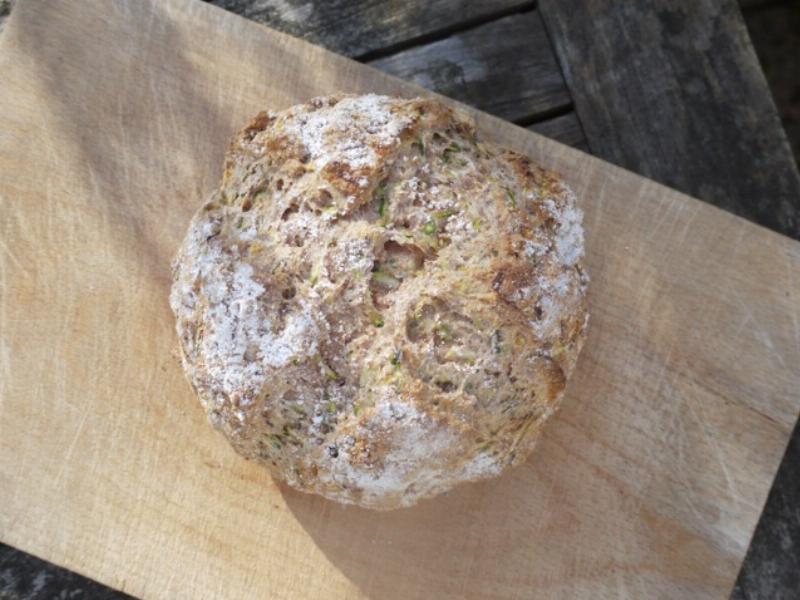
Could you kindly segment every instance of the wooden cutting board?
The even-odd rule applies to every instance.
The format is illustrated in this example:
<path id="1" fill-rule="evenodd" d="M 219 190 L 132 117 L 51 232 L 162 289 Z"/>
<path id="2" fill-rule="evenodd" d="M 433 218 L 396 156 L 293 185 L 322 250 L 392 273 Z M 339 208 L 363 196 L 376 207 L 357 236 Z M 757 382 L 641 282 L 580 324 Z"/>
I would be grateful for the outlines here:
<path id="1" fill-rule="evenodd" d="M 276 485 L 260 468 L 241 460 L 209 426 L 180 369 L 168 300 L 170 262 L 193 211 L 217 182 L 228 137 L 261 108 L 277 109 L 335 90 L 415 95 L 422 90 L 194 0 L 151 1 L 21 1 L 0 41 L 0 448 L 0 540 L 139 596 L 158 598 L 464 598 L 727 597 L 735 578 L 800 406 L 800 245 L 625 171 L 486 115 L 476 115 L 485 134 L 565 174 L 585 207 L 592 319 L 589 338 L 563 408 L 529 462 L 493 481 L 468 485 L 412 509 L 382 514 L 344 507 Z"/>

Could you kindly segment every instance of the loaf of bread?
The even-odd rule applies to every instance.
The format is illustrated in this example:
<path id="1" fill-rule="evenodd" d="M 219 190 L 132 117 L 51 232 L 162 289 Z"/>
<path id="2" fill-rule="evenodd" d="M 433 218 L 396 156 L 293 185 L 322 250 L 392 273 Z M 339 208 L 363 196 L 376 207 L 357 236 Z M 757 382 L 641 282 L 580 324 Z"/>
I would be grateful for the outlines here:
<path id="1" fill-rule="evenodd" d="M 293 488 L 378 510 L 407 506 L 464 482 L 494 476 L 528 456 L 543 426 L 557 408 L 583 342 L 587 320 L 581 213 L 564 181 L 518 154 L 480 141 L 470 118 L 436 100 L 364 96 L 326 96 L 278 113 L 263 112 L 236 136 L 227 155 L 221 186 L 195 216 L 173 266 L 174 280 L 170 301 L 175 314 L 185 370 L 210 419 L 242 456 L 258 461 Z"/>

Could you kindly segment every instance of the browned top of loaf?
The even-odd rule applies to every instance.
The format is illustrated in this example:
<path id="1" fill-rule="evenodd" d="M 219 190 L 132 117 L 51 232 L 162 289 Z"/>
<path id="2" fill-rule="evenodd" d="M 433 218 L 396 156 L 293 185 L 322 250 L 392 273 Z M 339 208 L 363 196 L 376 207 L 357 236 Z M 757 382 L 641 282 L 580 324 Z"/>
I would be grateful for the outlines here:
<path id="1" fill-rule="evenodd" d="M 478 141 L 470 119 L 431 99 L 404 100 L 370 95 L 319 98 L 277 114 L 263 112 L 235 138 L 227 155 L 221 188 L 196 215 L 177 260 L 172 298 L 187 371 L 210 416 L 243 455 L 260 460 L 296 487 L 368 506 L 386 507 L 409 503 L 461 481 L 494 474 L 528 452 L 541 425 L 554 410 L 581 346 L 586 318 L 581 217 L 572 194 L 559 177 L 532 164 L 526 157 Z"/>

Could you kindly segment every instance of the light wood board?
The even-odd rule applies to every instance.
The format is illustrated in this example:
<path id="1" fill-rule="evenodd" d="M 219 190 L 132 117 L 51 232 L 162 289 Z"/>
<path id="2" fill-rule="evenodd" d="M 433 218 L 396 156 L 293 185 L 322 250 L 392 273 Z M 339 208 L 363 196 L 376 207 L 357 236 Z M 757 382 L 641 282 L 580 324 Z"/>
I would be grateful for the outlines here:
<path id="1" fill-rule="evenodd" d="M 209 426 L 180 369 L 168 300 L 169 264 L 192 213 L 217 182 L 228 137 L 261 108 L 278 109 L 333 90 L 416 94 L 417 88 L 196 1 L 21 1 L 0 41 L 0 540 L 139 596 L 151 598 L 463 598 L 726 597 L 733 583 L 800 406 L 800 244 L 530 132 L 483 115 L 477 117 L 486 134 L 565 174 L 585 206 L 592 319 L 588 340 L 562 410 L 529 462 L 491 482 L 467 485 L 412 509 L 383 514 L 345 507 L 279 487 L 259 468 L 240 459 Z"/>

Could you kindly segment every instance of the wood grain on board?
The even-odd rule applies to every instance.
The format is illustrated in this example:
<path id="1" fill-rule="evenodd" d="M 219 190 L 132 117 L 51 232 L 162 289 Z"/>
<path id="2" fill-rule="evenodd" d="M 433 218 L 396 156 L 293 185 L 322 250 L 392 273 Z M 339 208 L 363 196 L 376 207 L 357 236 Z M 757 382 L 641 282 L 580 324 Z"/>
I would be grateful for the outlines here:
<path id="1" fill-rule="evenodd" d="M 0 540 L 142 597 L 408 597 L 463 598 L 670 596 L 710 598 L 728 595 L 798 411 L 800 344 L 800 245 L 618 168 L 485 114 L 475 113 L 484 134 L 564 173 L 585 207 L 592 319 L 589 338 L 564 405 L 529 462 L 493 481 L 469 485 L 408 510 L 378 513 L 340 506 L 277 486 L 260 468 L 241 460 L 209 426 L 180 370 L 168 301 L 169 264 L 192 213 L 216 184 L 229 136 L 259 109 L 283 107 L 334 90 L 415 94 L 421 89 L 199 2 L 27 1 L 18 5 L 0 42 L 0 107 L 6 119 L 0 142 L 0 358 Z"/>
<path id="2" fill-rule="evenodd" d="M 735 0 L 677 0 L 665 3 L 657 10 L 647 3 L 584 2 L 580 0 L 541 0 L 539 11 L 549 31 L 593 155 L 702 198 L 739 215 L 790 236 L 800 239 L 800 177 L 766 82 Z"/>

